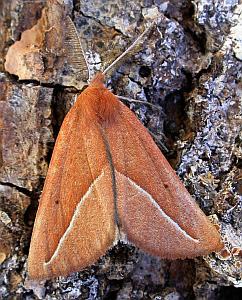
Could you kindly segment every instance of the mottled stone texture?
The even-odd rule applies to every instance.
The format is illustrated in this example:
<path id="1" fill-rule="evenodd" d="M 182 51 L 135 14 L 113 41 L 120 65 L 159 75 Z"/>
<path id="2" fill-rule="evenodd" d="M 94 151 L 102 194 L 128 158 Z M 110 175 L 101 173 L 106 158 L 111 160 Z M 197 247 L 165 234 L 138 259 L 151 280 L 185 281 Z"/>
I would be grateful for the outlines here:
<path id="1" fill-rule="evenodd" d="M 240 136 L 242 87 L 241 82 L 241 4 L 237 1 L 185 0 L 123 1 L 101 0 L 65 1 L 58 0 L 44 1 L 3 0 L 0 4 L 0 124 L 0 285 L 0 298 L 5 299 L 185 299 L 238 299 L 241 285 L 240 267 L 241 259 L 241 225 L 239 217 L 241 212 Z M 93 266 L 65 278 L 61 277 L 44 283 L 26 283 L 26 264 L 32 226 L 54 142 L 63 119 L 78 92 L 75 88 L 82 88 L 82 78 L 74 72 L 66 59 L 63 47 L 63 41 L 65 25 L 63 21 L 65 15 L 71 15 L 78 31 L 92 74 L 105 68 L 139 36 L 155 17 L 159 15 L 155 26 L 149 31 L 140 48 L 121 65 L 108 82 L 114 93 L 134 99 L 148 101 L 156 105 L 158 110 L 143 104 L 130 104 L 142 123 L 162 141 L 168 149 L 166 156 L 200 206 L 220 228 L 226 248 L 220 253 L 193 260 L 167 261 L 153 258 L 130 245 L 119 244 Z M 4 68 L 5 56 L 9 52 L 9 65 Z"/>

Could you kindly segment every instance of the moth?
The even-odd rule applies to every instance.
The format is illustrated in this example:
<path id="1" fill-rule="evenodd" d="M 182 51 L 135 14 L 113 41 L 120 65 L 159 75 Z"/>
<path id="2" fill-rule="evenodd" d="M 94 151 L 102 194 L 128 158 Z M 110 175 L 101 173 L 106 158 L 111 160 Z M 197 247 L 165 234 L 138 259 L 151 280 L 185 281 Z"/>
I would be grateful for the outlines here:
<path id="1" fill-rule="evenodd" d="M 28 260 L 28 271 L 30 279 L 45 279 L 61 275 L 66 275 L 78 271 L 95 262 L 120 240 L 134 244 L 143 251 L 152 255 L 166 259 L 184 259 L 207 254 L 221 249 L 221 239 L 218 232 L 190 195 L 145 128 L 130 109 L 125 106 L 121 101 L 104 86 L 104 74 L 97 74 L 88 86 L 78 97 L 77 101 L 66 116 L 64 120 L 57 138 L 36 217 L 31 242 Z M 78 44 L 79 39 L 75 27 L 70 18 L 67 18 L 67 26 L 72 42 L 70 49 Z M 82 50 L 78 50 L 82 61 L 79 65 L 84 69 L 85 59 Z M 135 47 L 136 42 L 130 47 Z M 87 66 L 84 71 L 88 70 Z"/>

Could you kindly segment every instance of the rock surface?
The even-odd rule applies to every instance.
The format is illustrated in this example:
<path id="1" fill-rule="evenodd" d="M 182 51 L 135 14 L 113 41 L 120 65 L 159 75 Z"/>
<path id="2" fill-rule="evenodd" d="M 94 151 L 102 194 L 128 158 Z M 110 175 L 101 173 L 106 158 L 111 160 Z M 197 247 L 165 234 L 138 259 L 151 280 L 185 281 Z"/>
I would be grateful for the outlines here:
<path id="1" fill-rule="evenodd" d="M 0 204 L 0 298 L 5 299 L 198 299 L 238 299 L 241 282 L 241 178 L 240 167 L 241 151 L 239 144 L 241 137 L 241 97 L 242 93 L 241 74 L 241 18 L 242 5 L 237 1 L 212 1 L 208 0 L 182 1 L 173 0 L 137 1 L 90 0 L 78 1 L 12 1 L 1 1 L 0 38 L 2 42 L 0 48 L 0 130 L 1 136 L 0 159 L 1 163 L 0 178 L 1 199 Z M 94 265 L 78 273 L 41 283 L 26 282 L 26 263 L 32 227 L 54 143 L 62 121 L 84 83 L 79 73 L 75 73 L 67 61 L 63 47 L 65 25 L 63 20 L 66 15 L 71 15 L 77 28 L 92 75 L 99 70 L 103 70 L 133 42 L 158 15 L 156 24 L 148 33 L 141 48 L 127 59 L 108 80 L 108 84 L 116 95 L 151 102 L 159 108 L 155 110 L 144 104 L 131 103 L 130 107 L 137 115 L 143 124 L 162 141 L 168 150 L 163 152 L 203 211 L 220 227 L 225 247 L 222 252 L 194 260 L 174 261 L 160 260 L 143 253 L 133 246 L 121 244 L 112 249 Z"/>

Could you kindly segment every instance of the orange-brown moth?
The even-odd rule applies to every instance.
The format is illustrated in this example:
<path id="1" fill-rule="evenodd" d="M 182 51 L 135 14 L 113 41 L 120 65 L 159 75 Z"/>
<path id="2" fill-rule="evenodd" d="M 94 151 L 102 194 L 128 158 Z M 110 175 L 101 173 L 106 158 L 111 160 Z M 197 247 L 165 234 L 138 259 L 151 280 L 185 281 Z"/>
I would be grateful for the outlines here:
<path id="1" fill-rule="evenodd" d="M 123 104 L 103 84 L 103 74 L 99 74 L 91 82 L 90 86 L 82 92 L 64 120 L 57 139 L 46 179 L 33 230 L 28 261 L 28 270 L 30 279 L 45 279 L 61 275 L 67 275 L 92 264 L 110 248 L 116 244 L 119 240 L 131 242 L 145 252 L 166 259 L 190 258 L 201 255 L 205 255 L 221 249 L 221 239 L 217 231 L 187 191 L 176 174 L 158 148 L 146 129 L 132 112 Z"/>

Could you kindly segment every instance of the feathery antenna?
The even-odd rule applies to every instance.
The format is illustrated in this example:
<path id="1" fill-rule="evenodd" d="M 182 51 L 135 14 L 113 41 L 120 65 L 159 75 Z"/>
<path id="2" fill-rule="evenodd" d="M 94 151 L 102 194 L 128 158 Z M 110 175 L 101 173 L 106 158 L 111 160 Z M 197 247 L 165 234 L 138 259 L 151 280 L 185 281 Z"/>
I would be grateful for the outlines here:
<path id="1" fill-rule="evenodd" d="M 157 18 L 156 17 L 153 21 L 145 31 L 136 39 L 132 45 L 115 60 L 114 60 L 112 64 L 103 71 L 103 75 L 104 74 L 106 78 L 110 77 L 111 75 L 114 71 L 114 69 L 117 69 L 123 62 L 123 61 L 127 59 L 127 56 L 133 55 L 132 54 L 137 47 L 139 47 L 144 37 L 147 33 L 154 25 L 156 21 Z"/>
<path id="2" fill-rule="evenodd" d="M 88 64 L 83 50 L 82 45 L 80 40 L 75 26 L 73 22 L 69 16 L 67 16 L 66 19 L 66 27 L 65 48 L 67 61 L 71 64 L 73 69 L 79 71 L 77 72 L 83 73 L 82 77 L 84 82 L 85 80 L 87 83 L 90 79 L 90 72 Z"/>

